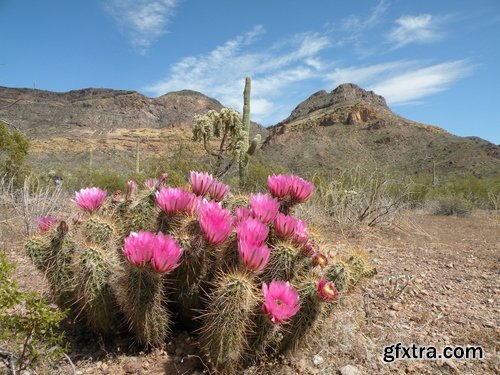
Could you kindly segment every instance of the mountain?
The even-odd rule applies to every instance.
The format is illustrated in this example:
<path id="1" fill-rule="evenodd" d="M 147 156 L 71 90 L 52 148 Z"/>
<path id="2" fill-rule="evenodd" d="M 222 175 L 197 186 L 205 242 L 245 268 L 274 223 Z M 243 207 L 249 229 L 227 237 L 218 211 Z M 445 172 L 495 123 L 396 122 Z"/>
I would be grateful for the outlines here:
<path id="1" fill-rule="evenodd" d="M 454 172 L 470 172 L 481 178 L 500 174 L 500 147 L 477 137 L 457 137 L 436 126 L 422 124 L 399 116 L 390 109 L 382 96 L 349 83 L 340 85 L 331 92 L 319 91 L 298 105 L 285 120 L 267 129 L 253 122 L 251 129 L 251 136 L 258 132 L 264 140 L 261 153 L 269 160 L 282 165 L 291 171 L 307 176 L 319 171 L 329 173 L 360 166 L 368 168 L 411 174 L 435 171 L 439 174 Z M 191 157 L 202 158 L 206 154 L 201 144 L 192 142 L 191 121 L 194 115 L 222 108 L 221 103 L 198 92 L 186 90 L 168 93 L 157 98 L 150 98 L 133 91 L 88 88 L 61 93 L 38 90 L 0 87 L 0 120 L 22 131 L 30 138 L 32 145 L 30 159 L 35 166 L 44 169 L 86 165 L 91 153 L 95 165 L 126 169 L 133 168 L 137 140 L 140 141 L 141 158 L 156 155 L 168 157 L 185 149 Z"/>
<path id="2" fill-rule="evenodd" d="M 485 176 L 500 175 L 500 147 L 477 137 L 457 137 L 436 126 L 427 125 L 406 119 L 394 113 L 387 105 L 383 97 L 352 84 L 348 83 L 339 86 L 331 92 L 319 91 L 298 105 L 285 120 L 269 128 L 269 135 L 263 146 L 264 153 L 272 159 L 278 160 L 293 172 L 307 175 L 318 171 L 329 173 L 359 166 L 413 174 L 421 172 L 429 172 L 435 169 L 441 174 L 451 172 L 470 172 L 479 177 Z"/>
<path id="3" fill-rule="evenodd" d="M 80 164 L 89 158 L 90 149 L 96 163 L 105 162 L 112 164 L 122 164 L 123 158 L 132 163 L 137 140 L 139 139 L 141 152 L 146 155 L 167 155 L 175 150 L 188 145 L 194 154 L 204 155 L 201 144 L 191 145 L 191 129 L 193 116 L 212 110 L 219 110 L 223 107 L 221 103 L 198 92 L 187 90 L 172 92 L 156 98 L 150 98 L 133 91 L 89 88 L 61 93 L 40 90 L 0 87 L 0 120 L 25 133 L 32 143 L 31 162 L 38 166 L 61 167 L 70 164 Z M 267 135 L 267 129 L 252 122 L 251 135 L 260 133 L 264 140 Z"/>

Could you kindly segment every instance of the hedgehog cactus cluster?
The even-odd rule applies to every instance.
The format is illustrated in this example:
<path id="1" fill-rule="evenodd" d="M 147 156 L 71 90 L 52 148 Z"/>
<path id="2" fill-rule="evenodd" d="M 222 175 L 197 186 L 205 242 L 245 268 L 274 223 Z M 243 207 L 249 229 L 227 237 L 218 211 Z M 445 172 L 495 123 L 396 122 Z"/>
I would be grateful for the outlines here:
<path id="1" fill-rule="evenodd" d="M 264 352 L 278 354 L 297 348 L 319 325 L 339 297 L 370 272 L 369 264 L 361 255 L 354 254 L 343 260 L 329 261 L 310 236 L 306 223 L 293 215 L 294 207 L 308 199 L 314 191 L 312 183 L 294 175 L 273 175 L 268 178 L 269 193 L 255 193 L 248 197 L 230 194 L 228 186 L 207 173 L 191 172 L 189 178 L 190 190 L 168 186 L 168 176 L 146 180 L 142 189 L 133 181 L 128 182 L 125 195 L 115 194 L 108 196 L 107 192 L 95 187 L 83 189 L 76 193 L 74 201 L 79 208 L 71 224 L 48 217 L 38 219 L 39 232 L 27 241 L 26 248 L 35 265 L 44 272 L 56 301 L 64 307 L 71 307 L 76 316 L 84 320 L 89 328 L 102 335 L 128 330 L 139 344 L 153 347 L 163 345 L 176 321 L 189 322 L 196 331 L 208 362 L 217 374 L 237 374 L 242 366 Z"/>

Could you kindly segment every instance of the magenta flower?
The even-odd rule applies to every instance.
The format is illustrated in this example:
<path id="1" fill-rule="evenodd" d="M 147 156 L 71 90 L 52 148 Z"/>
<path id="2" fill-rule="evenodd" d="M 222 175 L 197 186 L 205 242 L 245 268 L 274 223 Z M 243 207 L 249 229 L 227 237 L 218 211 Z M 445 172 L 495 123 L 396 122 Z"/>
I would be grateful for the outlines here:
<path id="1" fill-rule="evenodd" d="M 305 256 L 309 256 L 313 255 L 314 251 L 314 244 L 310 241 L 306 243 L 302 248 L 303 253 Z"/>
<path id="2" fill-rule="evenodd" d="M 136 192 L 138 187 L 137 183 L 133 180 L 129 180 L 127 183 L 126 196 L 126 200 L 130 200 L 132 197 Z"/>
<path id="3" fill-rule="evenodd" d="M 272 196 L 281 199 L 285 198 L 288 194 L 291 186 L 290 176 L 282 175 L 273 175 L 268 177 L 267 184 L 269 190 Z"/>
<path id="4" fill-rule="evenodd" d="M 139 266 L 143 266 L 150 262 L 152 257 L 153 250 L 156 246 L 156 237 L 153 233 L 146 231 L 142 231 L 138 232 L 131 232 L 124 240 L 124 245 L 122 250 L 125 256 L 130 263 Z"/>
<path id="5" fill-rule="evenodd" d="M 177 267 L 179 263 L 183 250 L 179 244 L 170 236 L 160 232 L 155 236 L 155 240 L 152 255 L 151 263 L 154 270 L 161 273 L 165 273 L 169 272 Z"/>
<path id="6" fill-rule="evenodd" d="M 76 192 L 75 197 L 75 202 L 84 210 L 90 213 L 94 212 L 101 207 L 106 197 L 107 193 L 106 191 L 96 187 L 92 187 L 90 188 L 86 188 L 82 189 L 78 192 Z"/>
<path id="7" fill-rule="evenodd" d="M 37 219 L 37 223 L 38 227 L 41 232 L 46 232 L 50 230 L 57 222 L 57 220 L 48 214 L 47 216 L 41 217 Z"/>
<path id="8" fill-rule="evenodd" d="M 252 214 L 250 209 L 245 207 L 237 207 L 236 210 L 236 223 L 239 223 L 249 218 L 252 218 Z"/>
<path id="9" fill-rule="evenodd" d="M 148 190 L 153 191 L 157 189 L 159 185 L 159 180 L 155 178 L 149 178 L 144 181 L 144 185 Z"/>
<path id="10" fill-rule="evenodd" d="M 317 289 L 318 293 L 321 299 L 322 299 L 328 302 L 331 302 L 337 299 L 339 293 L 338 292 L 336 288 L 334 283 L 324 278 L 323 278 L 318 282 Z"/>
<path id="11" fill-rule="evenodd" d="M 171 215 L 181 212 L 191 212 L 195 203 L 196 196 L 195 195 L 180 188 L 162 188 L 155 193 L 156 201 L 158 205 L 166 214 Z"/>
<path id="12" fill-rule="evenodd" d="M 190 171 L 190 182 L 192 189 L 193 193 L 199 196 L 204 196 L 209 190 L 214 180 L 212 175 L 205 172 L 198 172 Z"/>
<path id="13" fill-rule="evenodd" d="M 210 184 L 209 193 L 211 198 L 217 201 L 222 201 L 225 196 L 229 191 L 230 189 L 229 185 L 227 185 L 219 181 L 215 180 L 214 179 L 211 185 Z"/>
<path id="14" fill-rule="evenodd" d="M 206 202 L 199 209 L 199 220 L 200 226 L 204 233 L 206 240 L 212 245 L 218 245 L 225 241 L 231 233 L 232 231 L 233 218 L 228 210 L 224 209 L 216 202 Z"/>
<path id="15" fill-rule="evenodd" d="M 251 270 L 258 273 L 262 271 L 267 265 L 269 261 L 270 255 L 270 249 L 265 245 L 256 245 L 240 240 L 238 243 L 238 247 L 240 258 L 247 269 Z"/>
<path id="16" fill-rule="evenodd" d="M 261 246 L 267 238 L 269 232 L 269 228 L 257 219 L 249 218 L 239 223 L 237 227 L 237 237 L 240 242 L 244 242 L 250 245 L 257 246 Z"/>
<path id="17" fill-rule="evenodd" d="M 306 244 L 309 238 L 308 230 L 304 221 L 297 219 L 295 228 L 295 232 L 293 236 L 293 239 L 296 243 L 301 244 Z"/>
<path id="18" fill-rule="evenodd" d="M 300 203 L 305 202 L 312 194 L 314 189 L 314 185 L 309 181 L 305 180 L 298 176 L 292 175 L 290 178 L 291 184 L 290 191 L 290 195 L 293 202 Z"/>
<path id="19" fill-rule="evenodd" d="M 295 217 L 283 214 L 279 212 L 274 220 L 274 228 L 277 235 L 282 238 L 291 238 L 294 236 L 298 222 L 299 221 Z"/>
<path id="20" fill-rule="evenodd" d="M 290 286 L 289 282 L 279 281 L 273 281 L 268 285 L 264 282 L 262 288 L 264 298 L 264 302 L 262 306 L 263 311 L 270 316 L 273 323 L 277 325 L 283 321 L 290 318 L 296 314 L 300 308 L 298 292 L 294 288 Z"/>
<path id="21" fill-rule="evenodd" d="M 250 206 L 253 217 L 258 219 L 264 223 L 264 224 L 268 224 L 272 222 L 276 216 L 278 212 L 280 204 L 276 199 L 266 194 L 258 193 L 250 196 Z"/>

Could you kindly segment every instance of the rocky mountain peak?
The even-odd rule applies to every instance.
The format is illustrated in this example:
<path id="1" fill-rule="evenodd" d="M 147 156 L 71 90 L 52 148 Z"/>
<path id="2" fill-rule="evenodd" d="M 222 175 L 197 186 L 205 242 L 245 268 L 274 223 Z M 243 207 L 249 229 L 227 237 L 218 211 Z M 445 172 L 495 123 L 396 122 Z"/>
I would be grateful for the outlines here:
<path id="1" fill-rule="evenodd" d="M 352 83 L 345 83 L 340 85 L 329 93 L 324 90 L 318 91 L 302 102 L 292 111 L 290 116 L 282 122 L 284 124 L 300 118 L 305 117 L 311 113 L 321 109 L 345 105 L 362 104 L 387 110 L 389 110 L 385 100 L 382 96 L 376 94 L 372 91 L 367 91 Z"/>

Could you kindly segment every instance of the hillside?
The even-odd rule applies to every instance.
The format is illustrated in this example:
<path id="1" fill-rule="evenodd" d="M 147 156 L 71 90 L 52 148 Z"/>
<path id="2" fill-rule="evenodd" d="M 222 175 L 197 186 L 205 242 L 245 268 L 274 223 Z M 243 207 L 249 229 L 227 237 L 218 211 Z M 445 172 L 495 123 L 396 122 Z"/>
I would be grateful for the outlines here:
<path id="1" fill-rule="evenodd" d="M 409 173 L 430 172 L 435 168 L 440 174 L 451 172 L 469 172 L 481 177 L 496 175 L 500 174 L 500 147 L 477 137 L 460 137 L 453 135 L 438 127 L 419 123 L 405 119 L 392 112 L 383 98 L 370 91 L 366 91 L 353 84 L 343 84 L 331 92 L 321 91 L 314 94 L 296 107 L 288 118 L 268 129 L 270 133 L 263 147 L 265 154 L 275 161 L 280 160 L 286 167 L 295 172 L 308 175 L 314 171 L 333 172 L 358 165 L 373 168 Z"/>
<path id="2" fill-rule="evenodd" d="M 185 146 L 194 154 L 202 155 L 204 152 L 200 144 L 191 144 L 191 121 L 194 115 L 212 110 L 219 110 L 223 107 L 221 103 L 198 92 L 187 90 L 168 93 L 157 98 L 150 98 L 133 91 L 88 88 L 61 93 L 30 89 L 23 89 L 0 87 L 0 120 L 25 133 L 32 142 L 31 161 L 35 166 L 57 168 L 69 165 L 78 165 L 87 160 L 91 149 L 95 163 L 107 163 L 112 166 L 123 167 L 125 161 L 132 163 L 137 140 L 140 139 L 140 149 L 144 156 L 148 156 L 161 154 L 166 156 Z M 265 140 L 268 131 L 258 124 L 252 123 L 251 134 L 260 133 Z"/>

